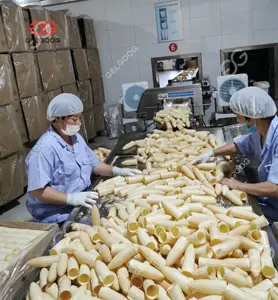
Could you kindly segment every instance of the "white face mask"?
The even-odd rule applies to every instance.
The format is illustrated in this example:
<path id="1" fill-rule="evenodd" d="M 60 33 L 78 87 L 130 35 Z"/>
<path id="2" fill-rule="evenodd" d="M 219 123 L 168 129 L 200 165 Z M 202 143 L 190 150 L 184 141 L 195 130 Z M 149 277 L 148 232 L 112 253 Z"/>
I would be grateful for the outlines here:
<path id="1" fill-rule="evenodd" d="M 64 129 L 61 129 L 62 133 L 68 136 L 72 136 L 77 134 L 80 130 L 81 124 L 79 125 L 71 125 L 67 124 L 66 127 L 65 131 Z"/>

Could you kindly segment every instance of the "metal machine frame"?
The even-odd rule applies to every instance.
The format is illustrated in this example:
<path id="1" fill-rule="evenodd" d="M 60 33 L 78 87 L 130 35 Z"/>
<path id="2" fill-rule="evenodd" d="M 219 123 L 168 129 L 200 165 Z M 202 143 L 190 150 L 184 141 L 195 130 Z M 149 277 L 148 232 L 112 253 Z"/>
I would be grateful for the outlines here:
<path id="1" fill-rule="evenodd" d="M 198 58 L 198 60 L 199 76 L 201 81 L 203 77 L 202 58 L 202 54 L 200 53 L 189 53 L 191 54 L 187 54 L 175 55 L 171 56 L 157 57 L 151 58 L 151 62 L 153 79 L 154 88 L 158 88 L 159 86 L 156 75 L 157 75 L 156 66 L 157 62 L 161 60 L 167 60 L 185 58 Z"/>
<path id="2" fill-rule="evenodd" d="M 273 82 L 275 87 L 275 100 L 278 100 L 278 42 L 273 44 L 255 45 L 251 46 L 241 47 L 229 48 L 220 50 L 220 54 L 221 64 L 222 67 L 223 62 L 229 60 L 229 53 L 233 52 L 242 51 L 249 51 L 262 49 L 271 48 L 275 49 L 274 54 L 274 62 L 273 60 L 274 66 L 274 78 Z M 221 69 L 221 75 L 225 75 L 222 69 L 221 67 Z"/>

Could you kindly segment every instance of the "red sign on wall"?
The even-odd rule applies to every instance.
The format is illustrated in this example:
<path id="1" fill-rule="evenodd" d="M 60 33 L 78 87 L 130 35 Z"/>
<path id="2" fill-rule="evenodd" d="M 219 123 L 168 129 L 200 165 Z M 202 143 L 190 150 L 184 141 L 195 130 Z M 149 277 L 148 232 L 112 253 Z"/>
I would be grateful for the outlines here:
<path id="1" fill-rule="evenodd" d="M 55 22 L 51 21 L 52 20 L 42 21 L 34 20 L 30 25 L 29 32 L 35 35 L 53 35 L 56 31 L 56 26 Z"/>
<path id="2" fill-rule="evenodd" d="M 175 43 L 171 43 L 169 46 L 169 50 L 172 52 L 176 52 L 178 48 L 177 44 Z"/>

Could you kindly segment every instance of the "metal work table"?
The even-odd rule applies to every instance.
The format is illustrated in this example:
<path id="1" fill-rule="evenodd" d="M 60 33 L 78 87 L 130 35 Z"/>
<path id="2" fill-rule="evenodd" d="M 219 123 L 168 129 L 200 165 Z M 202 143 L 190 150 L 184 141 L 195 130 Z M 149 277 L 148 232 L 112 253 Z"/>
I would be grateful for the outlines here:
<path id="1" fill-rule="evenodd" d="M 121 136 L 116 146 L 110 154 L 106 161 L 106 163 L 121 167 L 121 161 L 125 159 L 129 156 L 136 155 L 137 147 L 133 147 L 125 151 L 122 150 L 123 146 L 129 142 L 133 140 L 137 140 L 145 138 L 147 133 L 129 133 Z M 91 215 L 86 208 L 75 208 L 69 217 L 63 228 L 63 232 L 69 231 L 69 227 L 72 222 L 78 222 L 90 224 L 91 220 Z M 276 266 L 278 267 L 278 244 L 273 233 L 269 225 L 263 229 L 267 232 L 270 242 L 270 244 L 273 250 L 273 259 Z M 109 207 L 111 207 L 115 201 L 107 196 L 99 203 L 99 208 L 101 217 L 107 217 L 109 211 Z M 213 134 L 220 139 L 225 140 L 224 136 L 223 129 L 219 127 L 213 128 L 207 128 L 197 129 L 197 131 L 208 131 Z M 263 214 L 259 204 L 257 198 L 252 196 L 249 196 L 248 204 L 252 206 L 254 212 L 259 215 Z M 241 181 L 251 181 L 249 177 L 251 175 L 250 172 L 246 172 L 246 175 L 243 169 L 237 176 L 237 179 Z M 232 205 L 229 201 L 221 199 L 221 205 L 228 206 Z M 105 178 L 99 177 L 94 183 L 94 187 Z M 141 170 L 145 168 L 145 164 L 139 164 L 138 167 Z M 278 225 L 277 227 L 277 238 L 278 236 Z"/>

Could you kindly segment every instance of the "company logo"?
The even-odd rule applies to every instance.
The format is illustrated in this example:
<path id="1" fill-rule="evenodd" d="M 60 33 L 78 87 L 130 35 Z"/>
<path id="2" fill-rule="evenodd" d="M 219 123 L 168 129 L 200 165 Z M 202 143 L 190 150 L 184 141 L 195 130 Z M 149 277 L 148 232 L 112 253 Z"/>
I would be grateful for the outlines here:
<path id="1" fill-rule="evenodd" d="M 30 33 L 36 36 L 41 35 L 51 36 L 51 35 L 55 34 L 56 30 L 56 23 L 50 20 L 44 21 L 34 20 L 30 25 L 29 29 Z"/>

